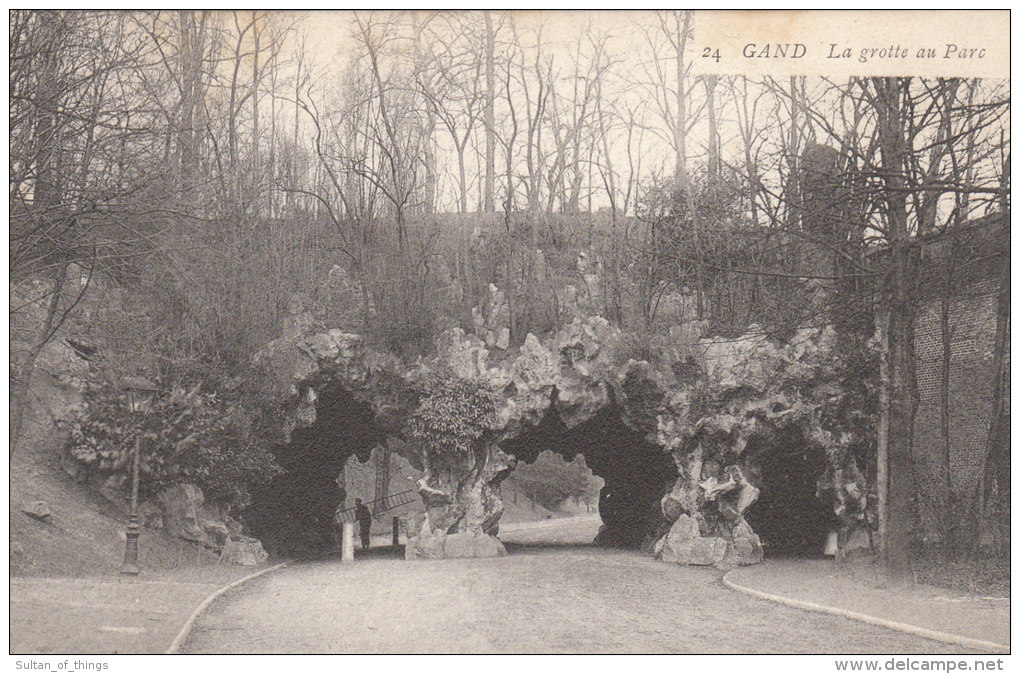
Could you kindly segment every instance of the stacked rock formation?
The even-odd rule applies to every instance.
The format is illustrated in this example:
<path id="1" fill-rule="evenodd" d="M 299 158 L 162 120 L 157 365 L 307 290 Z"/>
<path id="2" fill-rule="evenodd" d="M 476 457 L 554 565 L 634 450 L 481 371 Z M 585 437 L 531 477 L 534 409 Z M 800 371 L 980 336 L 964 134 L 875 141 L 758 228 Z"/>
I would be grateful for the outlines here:
<path id="1" fill-rule="evenodd" d="M 315 420 L 316 388 L 337 385 L 371 407 L 382 432 L 401 438 L 400 446 L 413 453 L 407 422 L 419 403 L 417 383 L 435 373 L 470 383 L 492 396 L 494 418 L 464 458 L 438 463 L 420 451 L 411 461 L 425 468 L 418 487 L 427 508 L 409 536 L 407 558 L 499 555 L 504 551 L 496 537 L 502 506 L 497 487 L 515 462 L 500 446 L 537 427 L 547 415 L 554 414 L 566 429 L 576 428 L 600 415 L 612 414 L 638 437 L 672 457 L 678 478 L 661 500 L 661 516 L 646 532 L 657 537 L 653 552 L 666 561 L 695 564 L 748 564 L 762 560 L 762 545 L 743 515 L 759 496 L 757 460 L 775 445 L 778 432 L 796 428 L 798 441 L 841 462 L 857 436 L 828 422 L 823 410 L 840 406 L 845 394 L 835 381 L 832 330 L 804 329 L 783 345 L 753 331 L 737 340 L 702 340 L 684 349 L 684 362 L 655 364 L 630 358 L 620 331 L 601 317 L 579 318 L 543 340 L 529 333 L 520 349 L 490 363 L 490 348 L 480 337 L 452 328 L 438 340 L 436 357 L 405 367 L 394 357 L 367 348 L 358 336 L 335 330 L 277 340 L 257 355 L 260 363 L 282 376 L 280 392 L 290 412 L 284 432 Z M 841 499 L 864 497 L 865 489 L 848 490 L 835 487 Z M 616 463 L 626 466 L 628 447 L 620 446 Z"/>

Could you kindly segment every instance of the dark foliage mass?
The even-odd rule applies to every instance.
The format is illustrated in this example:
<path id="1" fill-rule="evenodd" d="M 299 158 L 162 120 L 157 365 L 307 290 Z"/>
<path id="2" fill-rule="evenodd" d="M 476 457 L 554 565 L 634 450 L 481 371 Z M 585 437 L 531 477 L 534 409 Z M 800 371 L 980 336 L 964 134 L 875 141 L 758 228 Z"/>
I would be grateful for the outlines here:
<path id="1" fill-rule="evenodd" d="M 437 466 L 448 460 L 454 460 L 479 449 L 479 442 L 494 423 L 494 403 L 490 394 L 476 383 L 443 376 L 430 376 L 420 383 L 419 391 L 420 397 L 419 404 L 411 415 L 408 424 L 411 437 Z"/>
<path id="2" fill-rule="evenodd" d="M 238 508 L 247 506 L 254 488 L 269 481 L 281 471 L 269 448 L 252 426 L 242 409 L 210 393 L 200 393 L 197 387 L 188 393 L 181 389 L 160 393 L 149 411 L 137 412 L 131 410 L 122 391 L 104 387 L 90 392 L 87 398 L 88 412 L 67 422 L 70 454 L 99 475 L 118 475 L 126 477 L 130 474 L 136 442 L 140 450 L 140 491 L 144 494 L 154 493 L 177 482 L 186 481 L 198 484 L 210 499 L 225 501 Z"/>

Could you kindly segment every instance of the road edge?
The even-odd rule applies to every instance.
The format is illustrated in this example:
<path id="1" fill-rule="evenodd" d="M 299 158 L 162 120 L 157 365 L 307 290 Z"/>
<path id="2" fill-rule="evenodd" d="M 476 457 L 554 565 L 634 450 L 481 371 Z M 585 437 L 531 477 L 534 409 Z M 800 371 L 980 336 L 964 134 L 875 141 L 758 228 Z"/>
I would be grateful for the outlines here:
<path id="1" fill-rule="evenodd" d="M 848 610 L 772 594 L 737 584 L 728 577 L 738 569 L 733 569 L 722 576 L 723 584 L 735 591 L 766 600 L 805 610 L 840 616 L 866 623 L 883 627 L 946 643 L 954 644 L 998 654 L 1010 654 L 1011 650 L 1009 646 L 950 633 L 938 631 L 876 617 Z"/>
<path id="2" fill-rule="evenodd" d="M 218 589 L 205 598 L 194 610 L 186 621 L 169 647 L 164 653 L 168 655 L 177 654 L 201 613 L 205 611 L 214 601 L 228 591 L 251 580 L 286 567 L 302 560 L 294 559 L 258 571 L 233 582 Z"/>

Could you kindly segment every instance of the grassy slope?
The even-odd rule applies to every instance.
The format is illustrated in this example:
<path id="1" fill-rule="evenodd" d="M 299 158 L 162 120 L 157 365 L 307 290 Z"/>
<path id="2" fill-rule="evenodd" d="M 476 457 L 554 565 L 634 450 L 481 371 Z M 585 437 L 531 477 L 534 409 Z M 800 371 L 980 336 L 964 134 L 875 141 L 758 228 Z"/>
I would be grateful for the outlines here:
<path id="1" fill-rule="evenodd" d="M 59 465 L 62 438 L 49 419 L 49 409 L 67 403 L 69 391 L 42 374 L 33 385 L 35 406 L 25 424 L 26 440 L 11 460 L 9 497 L 10 573 L 17 576 L 92 576 L 118 573 L 124 550 L 123 534 L 127 521 L 124 510 L 97 493 L 94 486 L 78 483 L 65 473 Z M 161 531 L 144 529 L 140 538 L 140 562 L 145 572 L 156 572 L 182 566 L 214 564 L 217 558 L 214 554 L 168 536 Z M 52 513 L 44 522 L 22 513 L 22 506 L 38 500 L 45 501 Z"/>

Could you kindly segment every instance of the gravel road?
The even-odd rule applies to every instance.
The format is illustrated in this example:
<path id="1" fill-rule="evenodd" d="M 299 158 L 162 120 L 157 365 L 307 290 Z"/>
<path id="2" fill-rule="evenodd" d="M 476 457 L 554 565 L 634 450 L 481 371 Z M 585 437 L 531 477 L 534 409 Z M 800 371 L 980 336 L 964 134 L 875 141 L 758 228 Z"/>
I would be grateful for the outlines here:
<path id="1" fill-rule="evenodd" d="M 511 555 L 503 558 L 406 562 L 380 552 L 345 566 L 333 558 L 296 565 L 243 586 L 219 599 L 197 622 L 183 650 L 192 653 L 853 653 L 960 653 L 960 648 L 836 617 L 805 612 L 735 593 L 720 583 L 720 571 L 670 565 L 633 552 L 574 546 L 510 546 Z"/>

